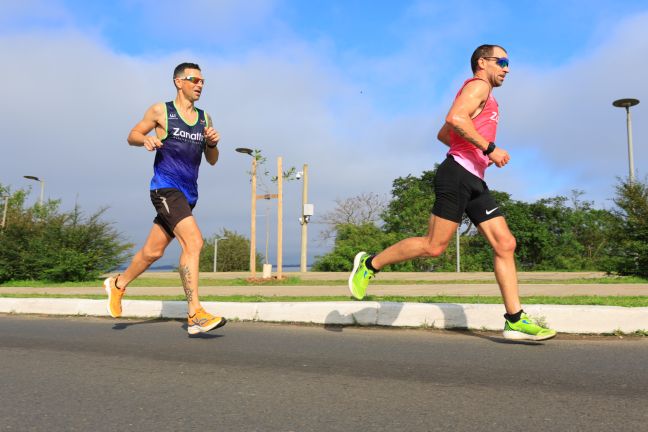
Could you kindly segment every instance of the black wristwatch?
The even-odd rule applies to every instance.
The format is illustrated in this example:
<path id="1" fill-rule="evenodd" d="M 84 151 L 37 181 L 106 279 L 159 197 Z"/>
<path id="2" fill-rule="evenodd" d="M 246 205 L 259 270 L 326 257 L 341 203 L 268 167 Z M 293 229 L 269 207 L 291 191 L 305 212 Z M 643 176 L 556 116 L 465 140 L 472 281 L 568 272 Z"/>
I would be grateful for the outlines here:
<path id="1" fill-rule="evenodd" d="M 212 149 L 217 147 L 218 144 L 211 145 L 207 144 L 206 143 L 206 147 L 211 148 L 212 148 Z"/>
<path id="2" fill-rule="evenodd" d="M 494 142 L 489 142 L 489 144 L 486 150 L 483 151 L 483 155 L 487 156 L 495 150 L 496 146 Z"/>

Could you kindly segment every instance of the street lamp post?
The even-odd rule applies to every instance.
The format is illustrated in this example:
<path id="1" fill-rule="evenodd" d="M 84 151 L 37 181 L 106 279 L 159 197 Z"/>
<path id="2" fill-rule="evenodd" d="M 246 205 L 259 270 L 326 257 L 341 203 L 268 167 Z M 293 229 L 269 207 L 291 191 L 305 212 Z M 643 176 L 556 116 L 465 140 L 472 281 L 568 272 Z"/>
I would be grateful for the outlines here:
<path id="1" fill-rule="evenodd" d="M 4 200 L 4 208 L 3 212 L 2 223 L 1 228 L 4 229 L 6 224 L 6 219 L 8 207 L 8 203 L 10 196 L 8 195 L 3 195 L 2 197 Z"/>
<path id="2" fill-rule="evenodd" d="M 248 148 L 236 148 L 235 150 L 240 153 L 248 155 L 252 157 L 252 166 L 251 175 L 252 179 L 251 206 L 251 222 L 250 245 L 250 274 L 253 279 L 256 275 L 256 179 L 257 161 L 253 154 L 253 150 Z"/>
<path id="3" fill-rule="evenodd" d="M 42 208 L 44 197 L 44 189 L 45 181 L 35 176 L 33 176 L 25 175 L 24 178 L 40 182 L 40 198 L 39 203 Z"/>
<path id="4" fill-rule="evenodd" d="M 460 257 L 460 224 L 457 228 L 456 235 L 456 271 L 457 273 L 461 272 Z"/>
<path id="5" fill-rule="evenodd" d="M 633 154 L 632 133 L 631 118 L 630 111 L 630 107 L 637 105 L 640 101 L 638 99 L 628 98 L 614 100 L 613 105 L 616 107 L 625 108 L 626 112 L 627 134 L 628 147 L 629 169 L 629 179 L 631 183 L 634 182 L 634 163 Z"/>
<path id="6" fill-rule="evenodd" d="M 214 273 L 217 272 L 217 255 L 218 251 L 217 246 L 219 240 L 225 240 L 228 238 L 226 237 L 221 237 L 223 238 L 215 237 L 214 244 L 214 254 L 213 271 Z"/>

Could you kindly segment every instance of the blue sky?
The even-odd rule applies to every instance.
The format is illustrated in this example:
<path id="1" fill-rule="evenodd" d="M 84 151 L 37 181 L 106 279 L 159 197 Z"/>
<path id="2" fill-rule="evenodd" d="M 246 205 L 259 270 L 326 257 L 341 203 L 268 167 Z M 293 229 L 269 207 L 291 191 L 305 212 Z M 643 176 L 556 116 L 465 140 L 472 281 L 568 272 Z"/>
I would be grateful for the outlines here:
<path id="1" fill-rule="evenodd" d="M 613 99 L 632 96 L 643 101 L 633 111 L 636 171 L 645 177 L 648 160 L 646 119 L 648 115 L 645 76 L 648 65 L 648 1 L 408 1 L 341 1 L 235 0 L 86 2 L 67 0 L 25 0 L 19 3 L 0 1 L 0 45 L 4 59 L 0 77 L 7 85 L 0 121 L 3 131 L 0 183 L 18 188 L 31 186 L 21 175 L 39 175 L 47 180 L 46 196 L 61 199 L 63 208 L 71 208 L 76 201 L 89 212 L 108 204 L 108 216 L 129 240 L 141 245 L 153 217 L 147 193 L 151 172 L 151 154 L 126 146 L 125 137 L 151 103 L 174 98 L 169 78 L 175 64 L 188 59 L 200 63 L 208 82 L 199 105 L 211 114 L 223 137 L 218 168 L 201 167 L 199 206 L 195 213 L 206 237 L 224 227 L 248 235 L 247 160 L 232 151 L 237 146 L 261 148 L 272 163 L 280 155 L 287 166 L 309 163 L 311 174 L 311 198 L 317 210 L 311 229 L 310 261 L 331 246 L 317 240 L 317 215 L 332 209 L 335 201 L 366 192 L 388 194 L 392 179 L 430 169 L 443 158 L 445 148 L 434 139 L 460 83 L 470 75 L 469 58 L 474 48 L 483 42 L 504 45 L 511 59 L 511 72 L 504 86 L 494 92 L 502 110 L 497 143 L 512 154 L 512 163 L 505 169 L 489 168 L 486 179 L 492 188 L 512 193 L 514 199 L 530 201 L 580 190 L 599 207 L 610 207 L 616 178 L 628 175 L 624 113 L 610 105 Z M 299 228 L 291 211 L 299 207 L 300 185 L 287 185 L 284 262 L 298 261 Z M 172 263 L 177 257 L 177 250 L 168 256 Z"/>

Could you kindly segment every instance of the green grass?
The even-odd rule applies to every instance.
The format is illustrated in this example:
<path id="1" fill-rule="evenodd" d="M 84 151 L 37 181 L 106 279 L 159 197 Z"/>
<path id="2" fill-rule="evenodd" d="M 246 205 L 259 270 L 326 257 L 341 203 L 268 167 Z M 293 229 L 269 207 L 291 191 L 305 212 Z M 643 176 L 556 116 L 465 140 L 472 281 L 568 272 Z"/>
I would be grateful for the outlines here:
<path id="1" fill-rule="evenodd" d="M 273 279 L 266 281 L 252 282 L 242 278 L 230 279 L 201 278 L 199 282 L 200 286 L 333 286 L 346 286 L 347 280 L 304 280 L 298 277 L 290 277 L 280 281 Z M 556 280 L 520 279 L 520 283 L 527 284 L 617 284 L 621 283 L 634 284 L 641 284 L 648 283 L 648 279 L 637 277 L 623 277 L 611 276 L 600 278 L 578 278 L 562 280 Z M 75 287 L 102 286 L 103 280 L 97 279 L 92 281 L 76 282 L 55 282 L 31 280 L 27 281 L 11 281 L 0 284 L 0 287 Z M 463 285 L 474 284 L 495 283 L 495 279 L 489 280 L 450 280 L 446 281 L 438 280 L 411 280 L 383 279 L 377 278 L 373 285 L 424 285 L 447 284 L 459 284 Z M 180 278 L 149 278 L 143 277 L 133 281 L 129 286 L 134 287 L 170 287 L 181 286 Z"/>
<path id="2" fill-rule="evenodd" d="M 565 297 L 531 296 L 521 298 L 523 304 L 577 305 L 590 305 L 636 307 L 648 307 L 648 296 L 571 296 Z M 500 296 L 427 296 L 416 297 L 394 296 L 367 296 L 365 301 L 425 303 L 451 303 L 474 304 L 503 304 Z M 306 297 L 290 296 L 255 296 L 231 295 L 229 296 L 201 296 L 201 301 L 226 302 L 305 302 L 328 301 L 352 301 L 349 296 L 310 296 Z M 9 298 L 71 298 L 94 299 L 106 299 L 104 295 L 20 294 L 0 294 L 0 297 Z M 150 300 L 173 301 L 185 301 L 184 296 L 134 296 L 127 296 L 127 300 Z"/>

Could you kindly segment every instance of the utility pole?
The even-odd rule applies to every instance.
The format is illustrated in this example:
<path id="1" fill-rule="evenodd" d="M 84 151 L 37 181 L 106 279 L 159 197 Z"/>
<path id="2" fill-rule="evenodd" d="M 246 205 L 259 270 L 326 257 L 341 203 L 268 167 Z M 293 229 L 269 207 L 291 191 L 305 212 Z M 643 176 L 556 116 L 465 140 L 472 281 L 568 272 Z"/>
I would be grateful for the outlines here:
<path id="1" fill-rule="evenodd" d="M 306 215 L 306 205 L 308 202 L 308 165 L 304 163 L 302 178 L 303 183 L 302 194 L 302 217 L 300 218 L 301 228 L 301 246 L 300 269 L 301 273 L 307 272 L 307 227 L 310 217 Z"/>
<path id="2" fill-rule="evenodd" d="M 283 211 L 282 207 L 283 203 L 283 194 L 282 190 L 283 184 L 283 180 L 282 157 L 277 157 L 277 198 L 278 202 L 277 215 L 277 279 L 282 279 L 282 249 Z"/>

